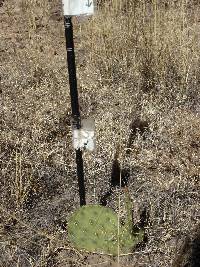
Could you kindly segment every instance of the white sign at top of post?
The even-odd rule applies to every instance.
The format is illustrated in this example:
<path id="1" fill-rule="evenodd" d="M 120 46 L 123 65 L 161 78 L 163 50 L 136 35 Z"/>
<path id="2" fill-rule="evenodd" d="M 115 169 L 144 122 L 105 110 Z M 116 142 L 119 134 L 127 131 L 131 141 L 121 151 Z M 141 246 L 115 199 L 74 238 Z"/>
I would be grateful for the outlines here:
<path id="1" fill-rule="evenodd" d="M 62 0 L 63 4 L 64 14 L 66 16 L 71 16 L 88 15 L 92 15 L 94 12 L 94 0 Z"/>

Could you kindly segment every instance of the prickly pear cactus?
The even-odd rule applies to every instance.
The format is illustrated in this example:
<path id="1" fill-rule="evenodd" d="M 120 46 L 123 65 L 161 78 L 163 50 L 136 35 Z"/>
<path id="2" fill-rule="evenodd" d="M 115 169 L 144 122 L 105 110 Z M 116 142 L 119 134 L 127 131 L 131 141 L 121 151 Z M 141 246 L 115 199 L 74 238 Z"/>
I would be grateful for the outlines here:
<path id="1" fill-rule="evenodd" d="M 119 232 L 118 229 L 118 218 L 116 213 L 111 209 L 103 206 L 97 205 L 87 205 L 80 208 L 74 212 L 69 221 L 68 226 L 68 231 L 69 239 L 75 247 L 79 249 L 83 249 L 90 252 L 109 253 L 107 254 L 118 255 L 118 245 L 119 247 L 120 253 L 128 253 L 138 242 L 142 241 L 143 237 L 143 232 L 133 234 L 130 228 L 130 224 L 125 223 L 125 225 L 119 225 Z"/>

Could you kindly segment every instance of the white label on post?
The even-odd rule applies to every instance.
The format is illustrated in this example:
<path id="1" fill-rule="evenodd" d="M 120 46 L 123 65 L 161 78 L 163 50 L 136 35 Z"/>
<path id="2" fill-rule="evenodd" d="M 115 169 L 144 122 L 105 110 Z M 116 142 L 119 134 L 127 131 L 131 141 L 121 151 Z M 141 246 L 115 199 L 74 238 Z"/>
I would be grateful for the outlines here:
<path id="1" fill-rule="evenodd" d="M 63 2 L 64 15 L 69 16 L 89 15 L 92 15 L 94 12 L 94 0 L 62 0 Z"/>
<path id="2" fill-rule="evenodd" d="M 79 149 L 85 149 L 90 151 L 94 151 L 95 149 L 95 124 L 94 120 L 90 119 L 83 119 L 81 123 L 81 128 L 79 129 L 73 129 L 73 145 L 76 150 Z"/>

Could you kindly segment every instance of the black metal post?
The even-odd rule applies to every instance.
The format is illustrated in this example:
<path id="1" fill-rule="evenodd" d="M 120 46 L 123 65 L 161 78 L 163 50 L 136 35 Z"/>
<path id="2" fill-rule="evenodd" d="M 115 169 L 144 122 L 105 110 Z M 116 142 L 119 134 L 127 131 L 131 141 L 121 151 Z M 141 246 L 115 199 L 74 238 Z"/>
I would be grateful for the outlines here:
<path id="1" fill-rule="evenodd" d="M 77 83 L 76 71 L 75 56 L 74 48 L 73 33 L 73 29 L 72 18 L 67 16 L 64 16 L 65 34 L 66 41 L 67 59 L 68 66 L 69 80 L 70 90 L 71 102 L 73 126 L 76 130 L 81 128 L 81 124 L 79 106 L 78 96 Z M 79 190 L 80 202 L 80 206 L 85 205 L 86 205 L 85 194 L 84 174 L 83 165 L 82 151 L 78 148 L 76 151 L 76 158 L 77 170 L 78 182 Z"/>

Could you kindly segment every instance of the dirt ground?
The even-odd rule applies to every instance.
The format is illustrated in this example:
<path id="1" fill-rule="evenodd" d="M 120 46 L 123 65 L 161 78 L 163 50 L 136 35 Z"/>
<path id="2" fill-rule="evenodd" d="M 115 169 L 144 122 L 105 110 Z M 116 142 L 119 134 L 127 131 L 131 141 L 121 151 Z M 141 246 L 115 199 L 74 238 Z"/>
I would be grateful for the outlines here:
<path id="1" fill-rule="evenodd" d="M 146 235 L 144 242 L 135 248 L 130 255 L 121 255 L 120 258 L 77 251 L 70 243 L 67 236 L 67 224 L 69 216 L 79 205 L 74 148 L 72 146 L 70 96 L 69 92 L 64 31 L 61 1 L 42 0 L 0 0 L 0 163 L 1 167 L 0 186 L 0 267 L 48 267 L 87 266 L 184 267 L 200 267 L 200 234 L 198 229 L 200 212 L 200 94 L 200 45 L 199 16 L 200 6 L 198 1 L 132 1 L 100 1 L 95 16 L 88 18 L 73 18 L 74 26 L 78 83 L 82 118 L 94 118 L 96 130 L 96 151 L 83 153 L 86 184 L 87 204 L 103 202 L 118 212 L 119 189 L 117 187 L 120 176 L 126 179 L 132 199 L 134 223 L 144 223 Z M 110 190 L 110 186 L 114 186 L 113 194 L 105 200 L 106 193 Z"/>

